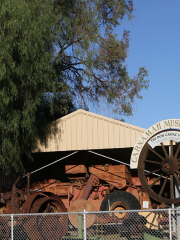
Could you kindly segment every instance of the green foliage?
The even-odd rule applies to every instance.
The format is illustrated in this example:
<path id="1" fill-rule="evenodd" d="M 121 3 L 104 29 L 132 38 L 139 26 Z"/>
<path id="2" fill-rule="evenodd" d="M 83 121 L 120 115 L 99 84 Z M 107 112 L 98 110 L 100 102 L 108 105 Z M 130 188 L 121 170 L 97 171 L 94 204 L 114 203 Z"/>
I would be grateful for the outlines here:
<path id="1" fill-rule="evenodd" d="M 19 172 L 23 170 L 21 161 L 22 155 L 31 158 L 31 151 L 35 146 L 37 138 L 48 122 L 58 118 L 79 107 L 87 109 L 90 102 L 97 103 L 104 101 L 112 106 L 113 110 L 117 115 L 132 115 L 132 104 L 136 98 L 141 98 L 140 90 L 148 87 L 148 81 L 144 79 L 147 75 L 145 68 L 141 68 L 135 77 L 131 80 L 125 64 L 129 45 L 129 33 L 125 30 L 121 40 L 114 33 L 115 28 L 126 17 L 131 20 L 133 9 L 133 2 L 129 0 L 18 0 L 0 0 L 0 42 L 1 46 L 0 65 L 0 129 L 2 133 L 0 155 L 0 166 L 7 170 L 14 169 Z"/>
<path id="2" fill-rule="evenodd" d="M 0 65 L 0 118 L 2 137 L 1 142 L 0 165 L 6 169 L 13 168 L 17 170 L 22 170 L 21 158 L 23 153 L 24 154 L 30 157 L 31 148 L 34 146 L 37 132 L 36 126 L 37 122 L 36 116 L 37 106 L 41 103 L 42 95 L 48 89 L 52 89 L 52 80 L 53 72 L 50 62 L 52 58 L 52 20 L 53 6 L 52 1 L 33 1 L 11 0 L 2 0 L 0 4 L 0 42 L 1 46 Z"/>
<path id="3" fill-rule="evenodd" d="M 103 101 L 107 104 L 109 104 L 116 115 L 132 115 L 132 104 L 136 98 L 141 98 L 140 90 L 148 87 L 148 81 L 144 79 L 148 74 L 145 68 L 140 68 L 136 76 L 132 80 L 129 76 L 125 62 L 127 58 L 129 43 L 129 32 L 125 31 L 120 41 L 114 33 L 114 28 L 119 25 L 124 17 L 132 18 L 133 2 L 126 0 L 77 0 L 64 3 L 64 8 L 58 16 L 58 20 L 55 29 L 55 39 L 54 44 L 56 51 L 53 64 L 57 76 L 56 81 L 56 85 L 64 79 L 66 83 L 70 88 L 77 107 L 88 109 L 89 102 L 93 102 L 97 104 Z"/>

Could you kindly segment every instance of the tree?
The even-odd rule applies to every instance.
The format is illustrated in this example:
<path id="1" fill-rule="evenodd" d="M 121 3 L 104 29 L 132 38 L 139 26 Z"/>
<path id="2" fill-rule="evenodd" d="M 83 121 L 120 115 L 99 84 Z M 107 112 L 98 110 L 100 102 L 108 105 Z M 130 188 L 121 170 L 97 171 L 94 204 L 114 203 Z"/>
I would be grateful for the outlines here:
<path id="1" fill-rule="evenodd" d="M 0 20 L 1 18 L 0 35 L 1 50 L 0 61 L 0 110 L 1 142 L 0 165 L 7 170 L 13 168 L 20 172 L 23 169 L 21 159 L 23 154 L 31 158 L 31 149 L 34 145 L 34 140 L 37 135 L 37 123 L 36 114 L 37 108 L 41 102 L 43 93 L 48 89 L 52 89 L 52 80 L 53 72 L 50 62 L 52 58 L 52 10 L 53 8 L 52 1 L 44 1 L 43 6 L 39 4 L 39 1 L 3 0 L 0 3 Z"/>
<path id="2" fill-rule="evenodd" d="M 77 107 L 88 108 L 89 101 L 97 103 L 103 99 L 109 103 L 117 114 L 132 114 L 132 104 L 136 98 L 140 98 L 140 89 L 149 87 L 146 78 L 147 72 L 143 67 L 132 80 L 129 76 L 126 67 L 125 62 L 129 45 L 129 33 L 124 31 L 122 39 L 118 40 L 114 33 L 114 29 L 124 17 L 132 18 L 133 4 L 132 0 L 29 0 L 1 0 L 0 5 L 0 17 L 1 21 L 0 36 L 1 49 L 0 62 L 0 116 L 2 137 L 1 138 L 0 166 L 7 170 L 12 168 L 19 172 L 23 170 L 21 159 L 24 154 L 31 159 L 31 152 L 36 143 L 35 139 L 47 123 L 71 111 Z"/>
<path id="3" fill-rule="evenodd" d="M 118 115 L 132 115 L 132 104 L 136 98 L 141 98 L 140 90 L 148 87 L 148 81 L 144 79 L 147 75 L 146 69 L 142 67 L 132 80 L 129 76 L 125 62 L 126 61 L 129 45 L 129 32 L 124 31 L 121 41 L 118 39 L 116 34 L 114 34 L 114 30 L 121 22 L 125 17 L 132 18 L 133 4 L 132 0 L 79 0 L 77 1 L 60 1 L 56 3 L 62 7 L 58 10 L 57 21 L 55 29 L 55 33 L 54 47 L 56 51 L 53 61 L 53 66 L 56 71 L 56 80 L 55 85 L 59 86 L 63 79 L 70 88 L 77 107 L 88 109 L 89 102 L 94 102 L 97 104 L 103 100 L 106 104 L 110 104 L 114 112 Z"/>

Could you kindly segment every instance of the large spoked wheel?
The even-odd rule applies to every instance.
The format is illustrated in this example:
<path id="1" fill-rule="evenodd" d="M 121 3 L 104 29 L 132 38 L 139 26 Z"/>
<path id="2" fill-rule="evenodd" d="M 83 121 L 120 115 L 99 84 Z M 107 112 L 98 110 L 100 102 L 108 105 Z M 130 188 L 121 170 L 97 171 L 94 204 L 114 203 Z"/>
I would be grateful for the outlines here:
<path id="1" fill-rule="evenodd" d="M 175 191 L 175 187 L 179 191 L 180 183 L 179 177 L 180 173 L 180 143 L 178 139 L 180 135 L 180 130 L 176 130 L 170 129 L 172 130 L 166 130 L 154 135 L 144 146 L 142 150 L 140 155 L 138 167 L 139 177 L 142 185 L 144 189 L 149 195 L 151 197 L 157 201 L 162 202 L 168 204 L 172 204 L 179 203 L 180 201 L 179 193 L 177 194 Z M 152 145 L 153 140 L 157 143 L 156 146 Z"/>
<path id="2" fill-rule="evenodd" d="M 128 192 L 122 191 L 111 192 L 108 196 L 107 195 L 104 199 L 101 204 L 100 211 L 120 211 L 113 214 L 117 217 L 118 217 L 119 221 L 119 222 L 123 221 L 128 218 L 129 214 L 121 211 L 126 210 L 137 210 L 141 209 L 140 203 L 139 202 L 135 196 Z"/>

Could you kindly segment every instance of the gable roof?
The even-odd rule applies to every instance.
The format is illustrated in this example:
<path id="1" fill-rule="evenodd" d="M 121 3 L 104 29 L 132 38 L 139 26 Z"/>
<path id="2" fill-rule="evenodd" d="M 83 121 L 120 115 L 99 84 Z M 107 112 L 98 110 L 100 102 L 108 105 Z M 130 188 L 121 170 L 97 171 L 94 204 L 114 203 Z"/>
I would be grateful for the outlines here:
<path id="1" fill-rule="evenodd" d="M 45 145 L 39 143 L 37 149 L 33 152 L 50 152 L 59 151 L 80 150 L 103 149 L 115 148 L 119 148 L 134 147 L 135 143 L 146 129 L 142 128 L 116 120 L 96 114 L 80 109 L 63 117 L 59 119 L 53 124 L 50 125 L 49 130 L 49 136 L 47 140 L 47 144 Z"/>

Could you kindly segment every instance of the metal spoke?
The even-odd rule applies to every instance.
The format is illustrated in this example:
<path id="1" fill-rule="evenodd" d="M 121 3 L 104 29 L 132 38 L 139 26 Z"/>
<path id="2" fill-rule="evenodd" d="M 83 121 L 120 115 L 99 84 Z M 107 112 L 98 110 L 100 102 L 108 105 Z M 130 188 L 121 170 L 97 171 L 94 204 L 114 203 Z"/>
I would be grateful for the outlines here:
<path id="1" fill-rule="evenodd" d="M 144 162 L 155 163 L 156 164 L 160 164 L 161 166 L 161 163 L 159 162 L 154 161 L 150 160 L 144 160 Z"/>
<path id="2" fill-rule="evenodd" d="M 175 154 L 174 158 L 177 159 L 178 154 L 180 150 L 180 144 L 179 142 L 178 147 Z"/>
<path id="3" fill-rule="evenodd" d="M 170 151 L 170 157 L 173 158 L 173 140 L 170 140 L 170 149 L 171 153 Z"/>
<path id="4" fill-rule="evenodd" d="M 173 187 L 174 189 L 173 180 L 173 175 L 170 175 L 170 195 L 172 200 L 174 197 L 174 192 Z"/>
<path id="5" fill-rule="evenodd" d="M 167 152 L 165 148 L 163 143 L 161 143 L 161 146 L 165 155 L 166 159 L 167 158 L 169 157 Z"/>
<path id="6" fill-rule="evenodd" d="M 163 174 L 162 174 L 148 187 L 152 188 L 155 184 L 157 182 L 162 178 Z"/>
<path id="7" fill-rule="evenodd" d="M 50 212 L 50 201 L 47 206 L 47 212 Z"/>
<path id="8" fill-rule="evenodd" d="M 175 185 L 180 188 L 180 141 L 178 142 L 173 140 L 173 134 L 169 134 L 168 129 L 160 132 L 157 134 L 161 133 L 165 136 L 167 135 L 169 139 L 168 142 L 165 138 L 159 141 L 159 144 L 152 147 L 147 141 L 145 144 L 143 149 L 140 154 L 139 159 L 139 164 L 138 168 L 140 181 L 144 189 L 150 197 L 159 202 L 164 202 L 167 204 L 173 204 L 177 203 L 179 198 L 175 194 Z M 155 134 L 154 137 L 159 135 Z M 163 134 L 166 132 L 167 130 L 167 134 Z M 160 185 L 157 188 L 156 185 Z M 167 192 L 169 194 L 164 194 Z M 148 182 L 151 181 L 151 183 Z M 179 131 L 180 134 L 180 130 Z"/>
<path id="9" fill-rule="evenodd" d="M 153 171 L 152 171 L 145 174 L 144 175 L 146 176 L 159 171 L 162 169 L 158 169 Z"/>
<path id="10" fill-rule="evenodd" d="M 180 181 L 176 173 L 173 174 L 179 186 L 180 186 Z"/>
<path id="11" fill-rule="evenodd" d="M 153 149 L 149 146 L 150 151 L 151 151 L 161 159 L 164 160 L 164 158 Z"/>
<path id="12" fill-rule="evenodd" d="M 163 184 L 159 193 L 159 196 L 161 196 L 164 189 L 166 185 L 168 178 L 168 177 L 167 175 L 163 183 Z"/>

